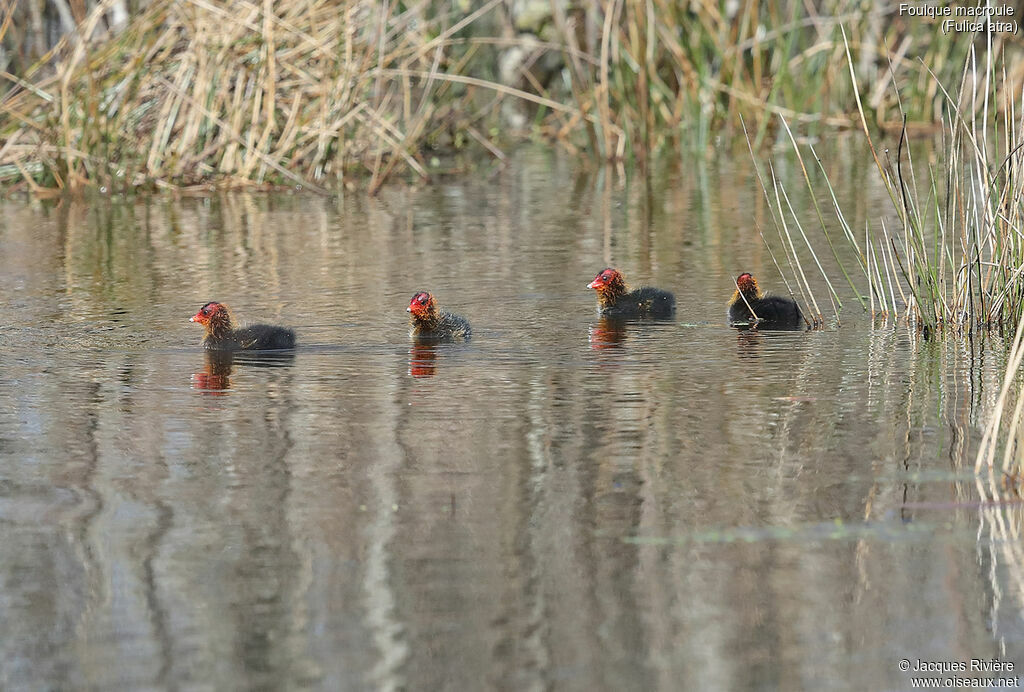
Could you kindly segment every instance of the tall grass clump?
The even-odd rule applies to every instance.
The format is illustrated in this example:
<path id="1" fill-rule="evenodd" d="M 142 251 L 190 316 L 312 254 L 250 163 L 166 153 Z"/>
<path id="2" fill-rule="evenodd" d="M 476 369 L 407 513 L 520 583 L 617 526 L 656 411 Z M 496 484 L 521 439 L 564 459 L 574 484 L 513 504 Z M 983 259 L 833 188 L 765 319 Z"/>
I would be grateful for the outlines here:
<path id="1" fill-rule="evenodd" d="M 948 330 L 966 332 L 995 327 L 1013 329 L 1024 314 L 1024 236 L 1021 229 L 1024 218 L 1024 101 L 1018 84 L 1010 81 L 1005 64 L 996 62 L 992 50 L 982 53 L 970 47 L 957 80 L 949 87 L 932 75 L 945 104 L 940 118 L 941 134 L 933 160 L 915 162 L 905 125 L 900 132 L 895 148 L 878 149 L 861 98 L 857 98 L 859 124 L 868 145 L 868 157 L 888 195 L 891 207 L 874 210 L 863 231 L 853 228 L 835 196 L 833 185 L 813 146 L 800 146 L 785 119 L 780 118 L 803 172 L 816 215 L 816 222 L 840 269 L 844 280 L 871 314 L 906 319 L 922 331 Z M 790 224 L 796 224 L 804 245 L 815 251 L 788 202 L 786 189 L 772 176 L 762 176 L 762 185 L 781 235 L 792 244 Z M 848 74 L 857 94 L 861 93 L 852 55 L 848 53 Z M 816 263 L 835 305 L 840 298 L 820 263 Z M 837 252 L 836 241 L 848 245 L 854 252 Z M 813 167 L 820 173 L 813 182 L 807 170 Z M 797 282 L 809 292 L 807 281 Z"/>
<path id="2" fill-rule="evenodd" d="M 324 188 L 341 179 L 365 178 L 371 191 L 396 173 L 428 179 L 436 153 L 465 149 L 504 161 L 504 147 L 524 137 L 545 137 L 598 160 L 638 160 L 693 143 L 700 148 L 740 132 L 742 117 L 755 147 L 769 137 L 786 136 L 780 120 L 808 130 L 859 126 L 892 129 L 907 115 L 911 127 L 929 129 L 949 108 L 939 84 L 950 84 L 973 51 L 1005 67 L 1004 82 L 1019 85 L 1024 68 L 1009 39 L 998 35 L 980 47 L 974 39 L 945 37 L 936 21 L 898 16 L 898 4 L 878 6 L 854 0 L 717 3 L 634 0 L 541 3 L 335 0 L 87 0 L 53 5 L 81 10 L 73 18 L 59 20 L 64 36 L 32 64 L 26 63 L 50 33 L 24 28 L 39 0 L 0 4 L 0 53 L 17 72 L 4 74 L 11 87 L 0 102 L 0 181 L 22 180 L 37 188 L 68 188 L 88 183 L 110 187 L 291 185 Z M 902 83 L 899 99 L 886 87 L 892 78 Z"/>
<path id="3" fill-rule="evenodd" d="M 108 3 L 100 3 L 73 35 L 67 35 L 46 59 L 15 80 L 15 87 L 3 98 L 0 131 L 0 180 L 23 179 L 34 187 L 68 188 L 90 183 L 113 188 L 211 183 L 228 186 L 272 184 L 320 188 L 345 176 L 367 177 L 373 190 L 397 168 L 426 179 L 429 169 L 421 150 L 431 142 L 468 138 L 500 155 L 481 123 L 505 94 L 545 102 L 538 97 L 464 76 L 464 67 L 474 59 L 475 46 L 453 46 L 450 38 L 498 5 L 494 0 L 467 16 L 431 15 L 423 3 L 399 10 L 400 3 L 375 3 L 350 0 L 226 1 L 155 0 L 119 34 L 97 38 Z M 549 102 L 550 108 L 574 109 Z"/>
<path id="4" fill-rule="evenodd" d="M 930 73 L 943 100 L 940 137 L 932 156 L 915 159 L 907 131 L 906 116 L 894 148 L 880 148 L 860 95 L 856 99 L 859 123 L 867 145 L 866 158 L 875 169 L 891 204 L 871 211 L 861 232 L 853 227 L 838 201 L 832 181 L 812 145 L 801 145 L 784 117 L 779 124 L 789 139 L 812 202 L 818 234 L 808 234 L 789 201 L 789 194 L 772 169 L 758 174 L 780 239 L 764 238 L 767 245 L 779 248 L 785 262 L 775 261 L 821 320 L 821 313 L 796 250 L 803 245 L 814 259 L 813 271 L 820 274 L 838 319 L 840 295 L 818 258 L 814 245 L 827 244 L 845 282 L 872 316 L 903 321 L 928 337 L 949 333 L 970 338 L 982 331 L 1014 336 L 1007 357 L 1004 381 L 987 417 L 986 429 L 976 461 L 978 470 L 1000 464 L 1006 477 L 1018 486 L 1024 479 L 1024 403 L 1019 372 L 1024 359 L 1024 94 L 1019 83 L 1010 78 L 1006 59 L 998 60 L 992 49 L 980 51 L 971 43 L 957 79 L 949 84 Z M 852 52 L 847 51 L 848 73 L 856 94 L 861 94 Z M 901 104 L 899 82 L 892 76 L 897 103 Z M 993 496 L 998 494 L 995 483 L 989 484 Z"/>
<path id="5" fill-rule="evenodd" d="M 635 158 L 691 140 L 705 146 L 722 136 L 742 135 L 740 119 L 744 119 L 756 146 L 768 136 L 785 136 L 777 124 L 779 116 L 809 131 L 859 127 L 858 98 L 872 127 L 898 130 L 906 113 L 914 130 L 931 130 L 947 108 L 939 82 L 956 78 L 974 44 L 973 36 L 945 35 L 938 20 L 900 16 L 898 3 L 885 4 L 838 0 L 809 3 L 800 1 L 719 3 L 706 0 L 684 3 L 667 0 L 610 0 L 591 4 L 575 18 L 555 15 L 559 39 L 596 60 L 567 60 L 574 99 L 581 112 L 595 117 L 588 128 L 596 150 L 609 159 L 631 154 Z M 996 60 L 1011 52 L 1009 82 L 1020 84 L 1024 71 L 1019 54 L 1011 51 L 1015 37 L 998 35 L 983 47 Z M 898 100 L 888 86 L 892 78 L 903 84 Z M 848 70 L 853 67 L 857 84 L 850 83 Z"/>
<path id="6" fill-rule="evenodd" d="M 1014 327 L 1022 318 L 1021 298 L 1024 294 L 1024 239 L 1021 235 L 1024 205 L 1022 169 L 1024 134 L 1024 98 L 989 51 L 981 61 L 972 47 L 960 79 L 951 90 L 939 85 L 948 106 L 938 161 L 927 166 L 926 176 L 920 180 L 903 131 L 895 153 L 882 151 L 881 158 L 872 143 L 872 155 L 893 205 L 898 224 L 891 229 L 880 223 L 872 241 L 889 259 L 889 265 L 905 279 L 906 292 L 900 294 L 904 309 L 922 328 L 965 330 Z M 881 295 L 883 289 L 877 273 L 865 272 L 873 298 Z"/>

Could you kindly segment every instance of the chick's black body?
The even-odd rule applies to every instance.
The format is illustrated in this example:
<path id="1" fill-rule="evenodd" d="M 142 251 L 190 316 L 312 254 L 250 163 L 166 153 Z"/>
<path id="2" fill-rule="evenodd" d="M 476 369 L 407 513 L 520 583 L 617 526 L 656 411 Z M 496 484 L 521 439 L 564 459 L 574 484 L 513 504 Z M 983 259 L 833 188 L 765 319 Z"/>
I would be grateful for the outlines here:
<path id="1" fill-rule="evenodd" d="M 294 331 L 284 327 L 262 324 L 255 324 L 234 329 L 219 335 L 207 335 L 203 342 L 205 348 L 212 350 L 277 350 L 294 348 L 296 340 Z"/>
<path id="2" fill-rule="evenodd" d="M 773 326 L 797 328 L 802 326 L 802 315 L 796 302 L 786 297 L 768 295 L 764 297 L 748 300 L 752 309 L 760 320 L 759 327 Z M 746 304 L 742 299 L 730 305 L 729 310 L 729 322 L 745 322 L 753 318 Z"/>
<path id="3" fill-rule="evenodd" d="M 675 299 L 673 294 L 661 289 L 650 287 L 641 287 L 617 297 L 613 303 L 599 306 L 601 314 L 611 317 L 647 317 L 664 318 L 671 317 L 675 311 Z"/>
<path id="4" fill-rule="evenodd" d="M 804 325 L 804 319 L 797 303 L 788 297 L 768 295 L 761 292 L 754 277 L 746 272 L 736 279 L 739 290 L 735 292 L 729 305 L 728 316 L 730 323 L 742 323 L 753 322 L 755 313 L 758 319 L 757 329 L 801 329 Z"/>
<path id="5" fill-rule="evenodd" d="M 469 323 L 464 317 L 444 311 L 439 311 L 436 320 L 427 321 L 422 323 L 414 322 L 411 332 L 412 336 L 421 338 L 450 339 L 463 338 L 468 340 L 471 336 L 471 328 Z"/>

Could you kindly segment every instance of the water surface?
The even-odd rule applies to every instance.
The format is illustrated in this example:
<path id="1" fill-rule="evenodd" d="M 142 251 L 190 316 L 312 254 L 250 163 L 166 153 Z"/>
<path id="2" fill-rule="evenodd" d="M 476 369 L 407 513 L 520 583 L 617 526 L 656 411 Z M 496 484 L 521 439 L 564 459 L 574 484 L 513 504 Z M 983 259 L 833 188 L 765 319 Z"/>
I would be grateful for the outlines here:
<path id="1" fill-rule="evenodd" d="M 981 503 L 972 467 L 982 424 L 998 392 L 1006 347 L 999 338 L 926 341 L 903 326 L 870 321 L 844 286 L 842 322 L 814 332 L 738 332 L 724 323 L 732 276 L 750 270 L 778 291 L 782 281 L 755 229 L 773 229 L 749 166 L 740 158 L 669 166 L 650 178 L 588 172 L 540 151 L 491 176 L 333 199 L 287 194 L 47 202 L 13 199 L 0 205 L 0 347 L 0 684 L 9 689 L 209 688 L 426 689 L 900 689 L 910 686 L 898 660 L 1000 658 L 1022 665 L 1024 570 L 1014 539 L 1021 507 Z M 293 325 L 303 346 L 289 357 L 209 359 L 188 316 L 212 298 L 229 303 L 240 318 Z M 629 279 L 676 290 L 680 306 L 674 322 L 617 324 L 599 319 L 587 284 L 605 264 L 618 265 Z M 404 308 L 417 290 L 428 290 L 474 325 L 472 342 L 431 346 L 410 344 Z M 853 161 L 836 176 L 852 216 L 870 214 L 884 198 Z M 812 225 L 799 170 L 781 161 L 779 172 Z"/>

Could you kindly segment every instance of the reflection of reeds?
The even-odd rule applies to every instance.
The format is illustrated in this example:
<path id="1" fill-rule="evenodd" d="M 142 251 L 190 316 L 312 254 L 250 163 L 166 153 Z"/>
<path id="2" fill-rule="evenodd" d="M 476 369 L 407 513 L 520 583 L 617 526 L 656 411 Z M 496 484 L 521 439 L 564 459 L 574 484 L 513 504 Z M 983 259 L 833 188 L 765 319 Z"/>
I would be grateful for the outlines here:
<path id="1" fill-rule="evenodd" d="M 992 467 L 998 445 L 1003 445 L 1002 469 L 1015 477 L 1021 465 L 1019 444 L 1024 398 L 1020 397 L 1017 373 L 1024 356 L 1024 316 L 1020 299 L 1024 292 L 1024 236 L 1021 222 L 1024 217 L 1021 172 L 1024 121 L 1016 122 L 1014 112 L 1024 113 L 1024 98 L 1016 102 L 1005 72 L 988 60 L 980 69 L 972 48 L 955 98 L 939 83 L 951 113 L 944 135 L 943 162 L 928 166 L 928 181 L 919 186 L 904 129 L 893 162 L 885 151 L 885 163 L 873 156 L 892 203 L 896 221 L 892 230 L 880 221 L 880 237 L 866 239 L 879 248 L 870 252 L 876 267 L 879 254 L 887 272 L 889 296 L 895 314 L 897 310 L 896 285 L 905 313 L 924 330 L 940 329 L 971 333 L 983 328 L 1017 326 L 999 396 L 990 414 L 975 468 Z M 880 273 L 865 272 L 871 295 L 886 296 Z M 1005 416 L 1006 407 L 1016 399 L 1011 416 Z M 981 104 L 981 108 L 959 108 L 964 103 Z M 867 124 L 863 123 L 864 134 L 871 139 Z"/>
<path id="2" fill-rule="evenodd" d="M 1024 358 L 1024 311 L 1020 302 L 1024 292 L 1024 236 L 1021 222 L 1024 217 L 1021 173 L 1024 120 L 1017 121 L 1016 112 L 1024 116 L 1024 96 L 1015 101 L 1016 88 L 1008 81 L 1005 67 L 995 65 L 991 52 L 979 59 L 971 45 L 956 92 L 949 93 L 933 72 L 930 77 L 944 97 L 948 116 L 944 126 L 940 162 L 927 165 L 928 178 L 919 185 L 906 135 L 906 116 L 893 162 L 887 149 L 880 160 L 858 96 L 861 124 L 880 177 L 892 203 L 889 225 L 881 215 L 875 228 L 869 221 L 860 247 L 835 203 L 840 224 L 855 252 L 871 303 L 871 311 L 898 318 L 901 313 L 925 333 L 938 330 L 974 337 L 981 330 L 1017 326 L 997 399 L 980 417 L 988 422 L 975 459 L 976 488 L 981 499 L 978 535 L 990 561 L 996 612 L 1001 591 L 995 566 L 1002 563 L 1019 601 L 1024 598 L 1024 552 L 1021 547 L 1022 508 L 1017 502 L 1021 482 L 1024 405 L 1018 373 Z M 856 86 L 857 78 L 848 52 L 851 79 Z M 996 456 L 1001 447 L 1000 472 L 996 472 Z M 994 381 L 986 388 L 995 391 Z"/>
<path id="3" fill-rule="evenodd" d="M 976 463 L 977 470 L 994 465 L 997 451 L 1002 446 L 1002 471 L 1017 486 L 1021 480 L 1024 403 L 1017 374 L 1024 359 L 1024 184 L 1024 100 L 1002 64 L 997 64 L 991 52 L 979 54 L 971 44 L 963 61 L 957 90 L 949 90 L 931 68 L 928 77 L 943 100 L 944 119 L 942 145 L 936 162 L 927 164 L 927 177 L 919 182 L 907 136 L 907 114 L 902 115 L 903 124 L 895 153 L 876 146 L 868 122 L 853 56 L 843 29 L 844 52 L 858 110 L 860 125 L 892 206 L 867 219 L 864 234 L 858 238 L 838 203 L 832 182 L 812 146 L 807 148 L 818 163 L 817 189 L 808 172 L 801 147 L 785 118 L 779 117 L 801 170 L 823 237 L 843 275 L 862 305 L 883 318 L 904 318 L 927 335 L 937 330 L 972 335 L 981 330 L 1018 326 L 997 402 L 993 405 Z M 792 278 L 820 324 L 821 314 L 813 295 L 793 237 L 798 235 L 827 286 L 838 319 L 839 299 L 783 186 L 771 166 L 769 175 L 756 171 Z M 830 223 L 840 228 L 847 247 L 838 251 L 817 198 L 826 191 L 835 215 Z M 751 158 L 757 163 L 757 154 L 744 123 Z M 998 495 L 998 484 L 990 483 L 994 496 Z"/>
<path id="4" fill-rule="evenodd" d="M 1024 316 L 1019 320 L 1014 340 L 1007 358 L 1007 365 L 997 400 L 990 415 L 976 460 L 976 471 L 988 470 L 990 497 L 999 498 L 1001 486 L 994 475 L 995 458 L 998 448 L 1002 445 L 1003 451 L 1001 466 L 1003 477 L 1013 486 L 1019 486 L 1021 481 L 1022 455 L 1021 439 L 1024 432 L 1021 427 L 1024 410 L 1024 399 L 1021 395 L 1018 373 L 1024 357 Z M 1014 406 L 1012 414 L 1007 417 L 1006 412 L 1010 405 Z"/>

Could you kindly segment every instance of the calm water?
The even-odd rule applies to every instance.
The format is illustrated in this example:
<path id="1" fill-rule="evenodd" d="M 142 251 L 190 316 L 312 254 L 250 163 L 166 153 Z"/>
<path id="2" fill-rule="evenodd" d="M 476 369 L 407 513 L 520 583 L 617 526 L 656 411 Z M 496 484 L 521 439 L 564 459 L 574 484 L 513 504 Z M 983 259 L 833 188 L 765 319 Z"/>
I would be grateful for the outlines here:
<path id="1" fill-rule="evenodd" d="M 904 689 L 910 684 L 898 661 L 1000 658 L 1024 665 L 1024 563 L 1019 550 L 1020 506 L 981 504 L 972 467 L 983 420 L 997 394 L 1006 350 L 1000 339 L 923 341 L 903 327 L 870 323 L 846 287 L 842 326 L 809 333 L 739 333 L 723 323 L 733 275 L 749 269 L 779 291 L 781 280 L 752 226 L 772 227 L 744 160 L 669 167 L 650 180 L 601 176 L 540 153 L 526 154 L 505 172 L 414 190 L 395 185 L 376 199 L 244 195 L 62 203 L 7 199 L 0 208 L 0 674 L 5 689 L 738 689 Z M 303 346 L 291 358 L 208 361 L 189 316 L 211 298 L 228 302 L 240 318 L 295 326 Z M 608 262 L 634 280 L 674 289 L 681 301 L 675 322 L 618 326 L 598 320 L 587 282 Z M 421 288 L 473 322 L 471 343 L 418 348 L 409 343 L 404 307 Z M 881 198 L 867 166 L 849 165 L 839 191 L 860 223 Z M 797 172 L 782 162 L 795 202 L 814 228 Z"/>

